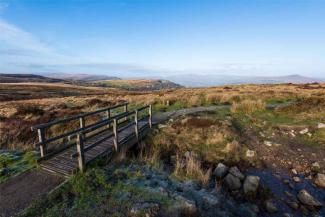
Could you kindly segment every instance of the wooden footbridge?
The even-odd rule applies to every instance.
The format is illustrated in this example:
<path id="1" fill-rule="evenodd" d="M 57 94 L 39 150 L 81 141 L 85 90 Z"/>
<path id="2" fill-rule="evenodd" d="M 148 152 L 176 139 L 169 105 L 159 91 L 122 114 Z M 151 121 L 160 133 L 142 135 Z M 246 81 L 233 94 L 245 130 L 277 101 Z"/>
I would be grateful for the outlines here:
<path id="1" fill-rule="evenodd" d="M 147 133 L 152 126 L 152 109 L 151 105 L 146 106 L 132 111 L 128 111 L 128 103 L 121 104 L 91 112 L 69 117 L 38 125 L 32 127 L 32 131 L 38 130 L 39 141 L 36 145 L 40 150 L 41 157 L 38 161 L 40 168 L 66 176 L 71 175 L 79 170 L 83 172 L 87 164 L 99 157 L 109 155 L 123 147 L 129 147 L 139 142 Z M 52 135 L 52 128 L 61 129 L 68 129 L 64 132 L 57 135 Z M 77 128 L 71 127 L 77 123 Z M 92 119 L 92 123 L 88 124 Z"/>

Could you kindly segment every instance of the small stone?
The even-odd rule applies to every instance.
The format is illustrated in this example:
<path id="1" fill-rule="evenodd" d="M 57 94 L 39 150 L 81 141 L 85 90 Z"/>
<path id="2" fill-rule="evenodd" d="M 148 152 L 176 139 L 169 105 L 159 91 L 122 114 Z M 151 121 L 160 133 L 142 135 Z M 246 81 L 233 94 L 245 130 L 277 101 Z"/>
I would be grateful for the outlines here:
<path id="1" fill-rule="evenodd" d="M 299 208 L 299 204 L 297 202 L 293 201 L 286 201 L 286 204 L 291 208 L 295 210 L 297 210 Z"/>
<path id="2" fill-rule="evenodd" d="M 204 203 L 204 205 L 207 209 L 208 208 L 218 205 L 216 204 L 219 204 L 219 198 L 211 194 L 205 193 L 202 194 L 202 199 Z"/>
<path id="3" fill-rule="evenodd" d="M 291 170 L 294 175 L 297 175 L 298 173 L 296 169 L 293 169 Z"/>
<path id="4" fill-rule="evenodd" d="M 264 144 L 269 147 L 273 146 L 272 145 L 272 142 L 268 141 L 264 141 Z"/>
<path id="5" fill-rule="evenodd" d="M 284 212 L 283 217 L 292 217 L 291 214 L 287 213 L 285 213 Z"/>
<path id="6" fill-rule="evenodd" d="M 317 127 L 318 129 L 325 128 L 325 124 L 323 123 L 318 123 Z"/>
<path id="7" fill-rule="evenodd" d="M 259 185 L 260 177 L 256 176 L 247 176 L 244 182 L 243 186 L 243 190 L 246 195 L 255 196 Z"/>
<path id="8" fill-rule="evenodd" d="M 325 175 L 321 173 L 318 173 L 316 176 L 315 180 L 315 184 L 319 187 L 321 188 L 325 188 Z"/>
<path id="9" fill-rule="evenodd" d="M 190 200 L 182 196 L 178 195 L 174 198 L 179 202 L 180 202 L 181 206 L 184 212 L 184 208 L 186 212 L 188 214 L 192 214 L 197 212 L 197 207 L 195 201 Z"/>
<path id="10" fill-rule="evenodd" d="M 255 204 L 251 204 L 251 206 L 250 207 L 253 212 L 258 213 L 259 213 L 259 207 Z"/>
<path id="11" fill-rule="evenodd" d="M 233 167 L 231 167 L 229 171 L 229 173 L 230 173 L 235 176 L 241 180 L 243 180 L 245 177 L 245 175 L 241 173 L 239 169 L 235 166 Z"/>
<path id="12" fill-rule="evenodd" d="M 301 182 L 300 178 L 296 176 L 294 178 L 293 176 L 293 181 L 297 183 Z"/>
<path id="13" fill-rule="evenodd" d="M 248 149 L 246 152 L 246 157 L 247 157 L 251 158 L 255 156 L 255 151 L 251 150 Z"/>
<path id="14" fill-rule="evenodd" d="M 181 189 L 183 192 L 187 192 L 195 190 L 199 190 L 200 188 L 198 184 L 195 181 L 189 180 L 187 181 L 186 181 L 182 184 Z"/>
<path id="15" fill-rule="evenodd" d="M 225 165 L 221 163 L 218 163 L 217 167 L 216 168 L 213 173 L 213 175 L 214 175 L 218 178 L 222 178 L 226 175 L 228 171 L 228 167 Z"/>
<path id="16" fill-rule="evenodd" d="M 224 180 L 226 184 L 230 190 L 235 190 L 240 189 L 241 185 L 240 179 L 237 177 L 229 173 L 225 178 Z"/>
<path id="17" fill-rule="evenodd" d="M 289 183 L 289 187 L 292 189 L 294 189 L 294 184 L 293 183 Z"/>
<path id="18" fill-rule="evenodd" d="M 311 169 L 312 171 L 316 172 L 320 171 L 320 166 L 318 162 L 314 162 L 313 164 L 312 162 Z"/>
<path id="19" fill-rule="evenodd" d="M 160 124 L 158 126 L 159 129 L 166 128 L 167 126 L 168 125 Z"/>
<path id="20" fill-rule="evenodd" d="M 308 131 L 308 128 L 306 128 L 298 132 L 301 134 L 305 134 L 308 133 L 309 129 Z"/>
<path id="21" fill-rule="evenodd" d="M 291 199 L 293 196 L 290 192 L 286 191 L 285 192 L 286 196 L 290 197 Z"/>
<path id="22" fill-rule="evenodd" d="M 289 185 L 290 181 L 288 179 L 284 179 L 283 182 L 285 184 Z"/>
<path id="23" fill-rule="evenodd" d="M 160 208 L 158 203 L 144 203 L 142 204 L 138 203 L 134 205 L 135 206 L 131 208 L 130 213 L 132 215 L 136 215 L 136 216 L 140 214 L 144 214 L 146 217 L 157 216 Z"/>
<path id="24" fill-rule="evenodd" d="M 278 211 L 277 207 L 270 201 L 269 200 L 265 202 L 265 207 L 267 211 L 267 212 L 272 213 L 274 213 Z"/>
<path id="25" fill-rule="evenodd" d="M 301 190 L 300 190 L 297 197 L 301 203 L 309 206 L 313 206 L 318 207 L 322 206 L 322 204 L 307 192 L 307 191 L 303 189 Z"/>

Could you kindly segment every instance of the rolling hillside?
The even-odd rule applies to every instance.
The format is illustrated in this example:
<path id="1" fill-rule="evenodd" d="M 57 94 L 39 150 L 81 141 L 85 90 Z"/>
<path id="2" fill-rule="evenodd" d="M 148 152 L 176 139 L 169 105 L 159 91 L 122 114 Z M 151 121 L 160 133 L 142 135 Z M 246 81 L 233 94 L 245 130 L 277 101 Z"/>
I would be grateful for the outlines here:
<path id="1" fill-rule="evenodd" d="M 140 79 L 138 80 L 111 80 L 99 81 L 94 84 L 104 87 L 107 87 L 118 88 L 126 90 L 136 90 L 141 91 L 148 90 L 146 91 L 156 90 L 178 88 L 183 87 L 180 85 L 167 80 L 154 80 L 144 79 Z"/>
<path id="2" fill-rule="evenodd" d="M 44 77 L 45 76 L 30 74 L 0 74 L 0 83 L 13 83 L 32 82 L 40 82 L 53 83 L 57 83 L 62 82 L 60 83 L 67 82 L 61 79 Z"/>

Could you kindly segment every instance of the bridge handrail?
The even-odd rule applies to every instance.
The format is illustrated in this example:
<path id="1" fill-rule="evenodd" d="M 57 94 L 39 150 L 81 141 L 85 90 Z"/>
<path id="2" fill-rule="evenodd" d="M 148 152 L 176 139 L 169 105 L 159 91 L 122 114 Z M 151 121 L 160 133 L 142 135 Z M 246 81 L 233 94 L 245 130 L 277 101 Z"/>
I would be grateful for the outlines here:
<path id="1" fill-rule="evenodd" d="M 69 121 L 75 120 L 93 115 L 104 112 L 108 110 L 110 110 L 114 109 L 128 105 L 128 102 L 127 102 L 113 106 L 105 108 L 90 112 L 88 112 L 81 114 L 76 115 L 61 119 L 52 121 L 51 122 L 35 125 L 31 127 L 32 131 L 39 129 L 47 128 L 57 124 L 65 123 Z"/>
<path id="2" fill-rule="evenodd" d="M 108 138 L 114 136 L 114 144 L 116 151 L 119 143 L 124 141 L 119 141 L 119 137 L 118 134 L 125 129 L 133 125 L 135 125 L 135 134 L 138 139 L 139 137 L 139 130 L 141 131 L 141 127 L 140 130 L 138 124 L 141 120 L 148 119 L 148 124 L 151 129 L 152 125 L 152 107 L 153 106 L 149 105 L 148 106 L 144 106 L 133 111 L 126 112 L 112 117 L 113 125 L 113 132 L 87 146 L 88 147 L 84 147 L 83 142 L 84 144 L 84 140 L 81 131 L 77 136 L 77 151 L 71 154 L 70 156 L 71 158 L 78 157 L 79 167 L 82 172 L 85 164 L 85 158 L 84 154 L 88 151 L 93 148 L 97 145 L 104 141 Z M 134 121 L 131 121 L 122 126 L 121 125 L 118 121 L 118 120 L 134 115 Z M 140 118 L 138 117 L 138 113 L 148 108 L 148 114 Z M 118 127 L 121 126 L 120 128 Z"/>
<path id="3" fill-rule="evenodd" d="M 38 132 L 39 142 L 35 145 L 40 147 L 41 158 L 42 157 L 44 157 L 45 153 L 45 145 L 54 141 L 70 136 L 77 136 L 75 135 L 81 132 L 84 131 L 83 133 L 87 133 L 86 131 L 90 132 L 94 130 L 99 128 L 99 124 L 101 124 L 100 127 L 110 123 L 110 119 L 111 121 L 114 117 L 118 117 L 119 114 L 112 117 L 111 116 L 111 110 L 121 107 L 124 107 L 124 113 L 128 113 L 127 112 L 128 101 L 124 103 L 120 104 L 106 108 L 100 109 L 95 111 L 77 115 L 62 119 L 53 121 L 47 123 L 36 125 L 32 127 L 31 128 L 32 131 L 37 129 Z M 80 128 L 60 135 L 55 136 L 51 138 L 46 138 L 45 133 L 45 129 L 57 124 L 65 123 L 73 120 L 77 120 L 78 118 L 80 122 Z M 100 121 L 96 122 L 96 123 L 86 126 L 85 121 L 85 117 L 86 117 L 97 114 L 103 112 L 107 112 L 106 117 L 107 115 L 107 119 Z M 88 130 L 91 129 L 93 130 Z"/>

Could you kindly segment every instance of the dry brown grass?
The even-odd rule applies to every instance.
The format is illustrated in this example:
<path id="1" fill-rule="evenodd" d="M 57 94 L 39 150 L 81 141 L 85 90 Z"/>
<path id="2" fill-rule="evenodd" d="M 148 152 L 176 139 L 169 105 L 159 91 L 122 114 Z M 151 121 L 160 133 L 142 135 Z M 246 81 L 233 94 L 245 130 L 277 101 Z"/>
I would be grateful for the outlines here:
<path id="1" fill-rule="evenodd" d="M 181 179 L 185 178 L 198 180 L 203 186 L 207 186 L 209 182 L 212 172 L 212 168 L 206 169 L 202 168 L 201 161 L 194 156 L 196 155 L 191 155 L 184 159 L 180 155 L 176 155 L 176 160 L 175 167 L 173 173 L 174 176 Z"/>
<path id="2" fill-rule="evenodd" d="M 60 84 L 28 84 L 16 84 L 8 85 L 0 84 L 0 96 L 5 96 L 0 103 L 0 125 L 1 147 L 21 147 L 16 144 L 22 144 L 28 148 L 34 147 L 30 142 L 36 139 L 25 139 L 31 136 L 34 137 L 28 128 L 32 125 L 48 121 L 83 112 L 91 111 L 103 107 L 123 101 L 129 101 L 131 105 L 138 105 L 151 104 L 159 106 L 166 106 L 167 101 L 171 109 L 175 105 L 186 107 L 215 104 L 221 103 L 234 104 L 233 112 L 243 108 L 247 112 L 252 112 L 256 107 L 261 108 L 266 100 L 284 100 L 291 99 L 296 100 L 314 98 L 325 101 L 325 84 L 294 85 L 292 84 L 270 85 L 235 85 L 224 87 L 198 88 L 187 88 L 171 90 L 165 90 L 153 92 L 142 92 L 122 91 L 117 89 L 113 89 L 89 87 L 81 87 L 72 85 Z M 24 112 L 17 112 L 21 107 L 36 107 L 44 111 L 44 115 L 38 114 L 23 114 Z M 193 134 L 193 140 L 197 142 L 203 142 L 206 144 L 212 144 L 199 136 L 200 129 L 187 129 L 189 135 Z M 19 125 L 26 125 L 23 130 L 24 136 L 18 136 L 15 140 L 16 130 L 9 131 L 5 129 L 10 125 L 17 130 L 23 126 L 16 126 Z M 307 111 L 314 111 L 316 108 L 312 108 Z M 215 135 L 215 139 L 222 136 Z M 10 136 L 4 135 L 9 132 Z M 179 137 L 179 142 L 183 139 Z M 323 108 L 319 105 L 317 108 Z M 9 96 L 10 99 L 5 99 Z M 14 125 L 10 123 L 17 123 Z"/>
<path id="3" fill-rule="evenodd" d="M 235 113 L 242 112 L 246 114 L 250 114 L 256 111 L 260 110 L 264 110 L 266 105 L 262 100 L 249 100 L 248 99 L 238 102 L 233 102 L 231 108 L 231 112 Z"/>

